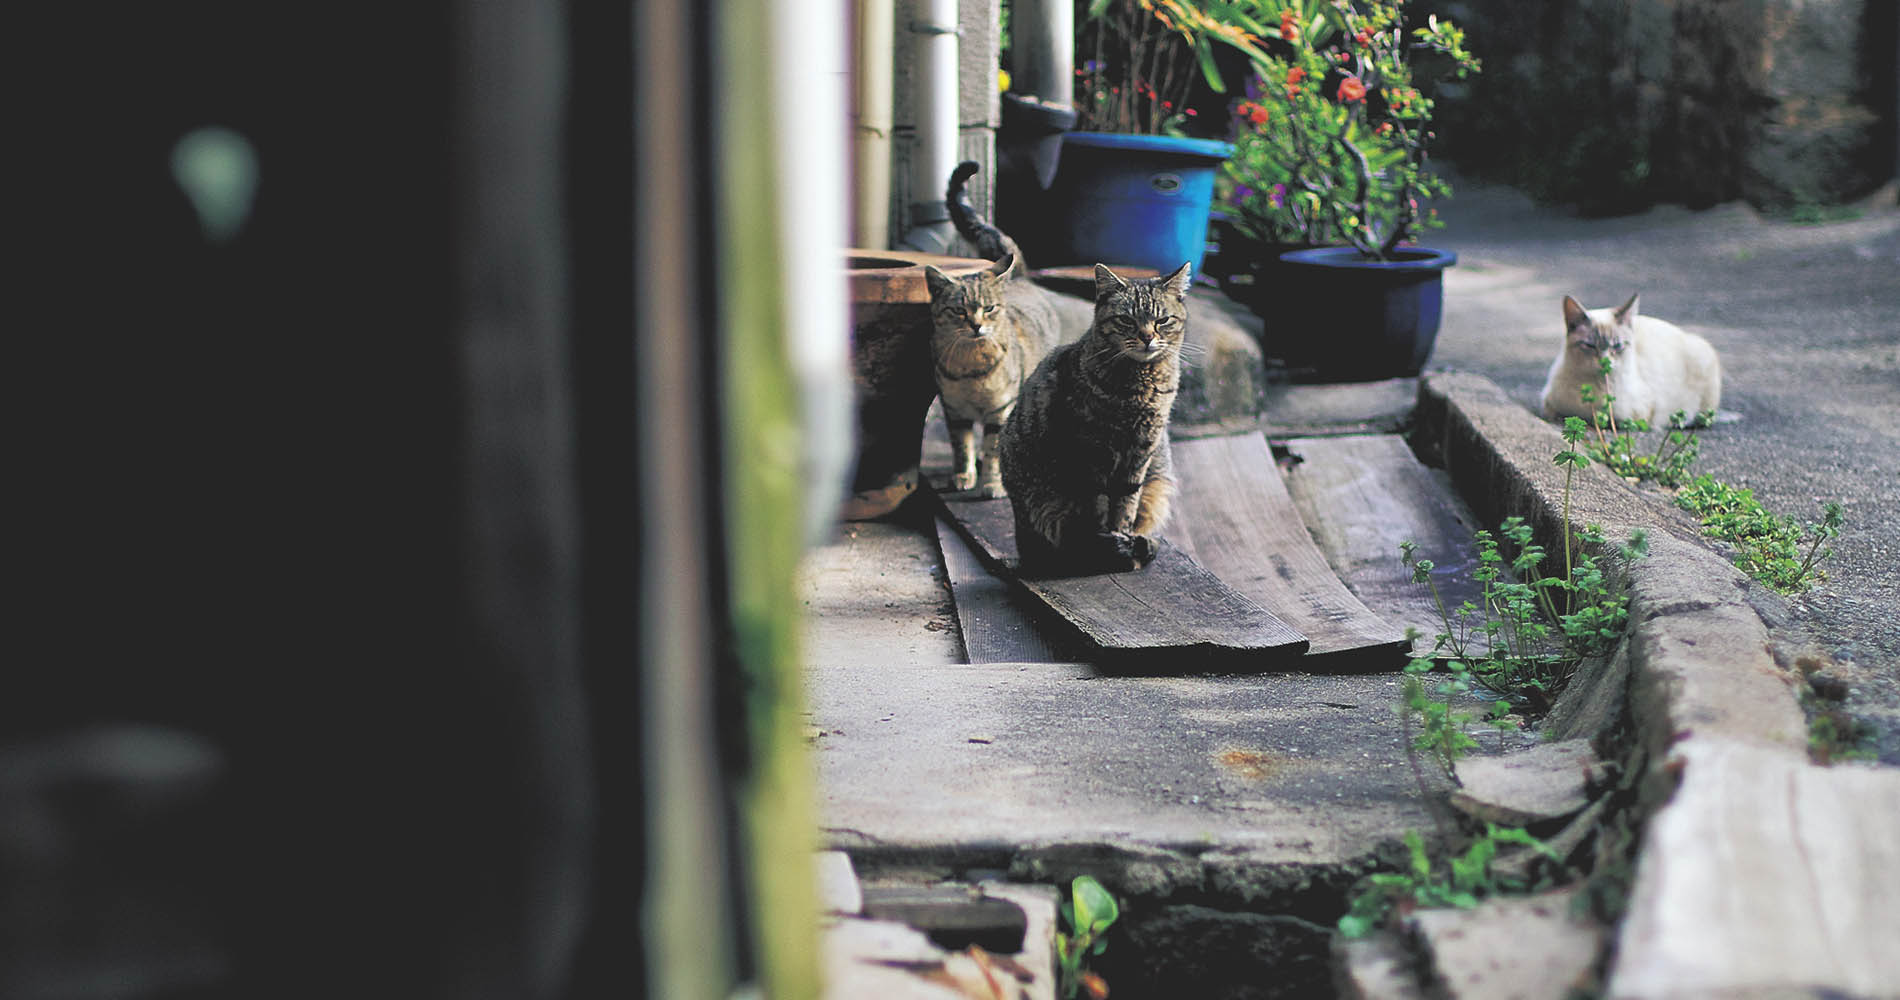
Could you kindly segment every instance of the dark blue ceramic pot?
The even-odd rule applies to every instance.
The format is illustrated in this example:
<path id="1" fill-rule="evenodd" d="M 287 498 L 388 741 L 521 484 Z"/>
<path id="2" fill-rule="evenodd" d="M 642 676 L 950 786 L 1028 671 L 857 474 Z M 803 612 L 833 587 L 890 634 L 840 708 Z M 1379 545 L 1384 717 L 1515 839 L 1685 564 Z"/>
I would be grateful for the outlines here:
<path id="1" fill-rule="evenodd" d="M 1269 355 L 1283 359 L 1289 367 L 1315 381 L 1365 381 L 1419 375 L 1432 351 L 1442 316 L 1443 271 L 1457 262 L 1454 252 L 1420 247 L 1399 248 L 1388 261 L 1369 257 L 1350 247 L 1336 246 L 1292 251 L 1281 255 L 1275 287 L 1255 308 L 1265 319 L 1264 348 Z"/>

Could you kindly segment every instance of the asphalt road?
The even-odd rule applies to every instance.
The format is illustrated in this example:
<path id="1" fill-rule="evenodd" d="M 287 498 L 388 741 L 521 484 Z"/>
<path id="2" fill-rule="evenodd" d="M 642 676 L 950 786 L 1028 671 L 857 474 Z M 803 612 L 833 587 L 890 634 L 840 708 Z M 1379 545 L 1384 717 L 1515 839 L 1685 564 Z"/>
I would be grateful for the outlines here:
<path id="1" fill-rule="evenodd" d="M 1877 728 L 1881 762 L 1900 767 L 1900 475 L 1900 215 L 1892 187 L 1856 207 L 1853 218 L 1818 224 L 1765 220 L 1741 202 L 1694 212 L 1668 205 L 1626 218 L 1584 219 L 1557 207 L 1539 206 L 1511 189 L 1464 181 L 1439 209 L 1448 224 L 1425 242 L 1459 252 L 1460 264 L 1447 273 L 1445 317 L 1430 367 L 1483 373 L 1532 408 L 1562 339 L 1561 298 L 1573 294 L 1590 307 L 1613 306 L 1640 291 L 1642 311 L 1705 336 L 1720 352 L 1726 375 L 1721 409 L 1734 417 L 1705 433 L 1697 468 L 1731 484 L 1751 488 L 1768 509 L 1808 520 L 1818 518 L 1822 501 L 1841 501 L 1847 521 L 1821 584 L 1789 601 L 1790 621 L 1833 655 L 1850 686 L 1847 707 Z"/>

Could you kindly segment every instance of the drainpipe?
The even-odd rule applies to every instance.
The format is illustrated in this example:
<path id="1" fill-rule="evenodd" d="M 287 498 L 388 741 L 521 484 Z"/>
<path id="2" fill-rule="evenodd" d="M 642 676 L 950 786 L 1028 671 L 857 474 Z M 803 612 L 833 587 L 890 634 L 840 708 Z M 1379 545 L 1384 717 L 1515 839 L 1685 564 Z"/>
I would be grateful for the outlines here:
<path id="1" fill-rule="evenodd" d="M 1038 98 L 1047 103 L 1068 107 L 1073 105 L 1074 61 L 1074 10 L 1072 0 L 1016 0 L 1012 12 L 1012 89 Z"/>
<path id="2" fill-rule="evenodd" d="M 891 136 L 893 124 L 893 61 L 895 0 L 856 0 L 855 79 L 857 115 L 855 142 L 856 201 L 853 247 L 868 249 L 885 249 L 889 240 L 889 209 L 891 174 Z"/>
<path id="3" fill-rule="evenodd" d="M 959 115 L 957 0 L 913 0 L 910 30 L 914 42 L 916 139 L 910 167 L 911 227 L 899 243 L 902 247 L 923 252 L 946 253 L 956 236 L 943 201 L 943 189 L 957 162 Z"/>

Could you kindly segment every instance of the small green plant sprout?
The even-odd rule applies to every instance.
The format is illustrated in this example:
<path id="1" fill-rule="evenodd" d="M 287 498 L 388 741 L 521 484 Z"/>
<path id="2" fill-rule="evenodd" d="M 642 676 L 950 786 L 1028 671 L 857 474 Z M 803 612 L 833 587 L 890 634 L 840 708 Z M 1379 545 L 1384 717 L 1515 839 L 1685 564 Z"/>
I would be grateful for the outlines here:
<path id="1" fill-rule="evenodd" d="M 1744 572 L 1781 593 L 1799 593 L 1826 576 L 1820 564 L 1833 554 L 1826 542 L 1839 536 L 1845 516 L 1838 502 L 1824 503 L 1820 520 L 1804 526 L 1793 519 L 1770 512 L 1759 503 L 1750 489 L 1734 487 L 1703 473 L 1676 493 L 1676 503 L 1696 516 L 1705 535 L 1730 543 L 1734 548 L 1731 558 Z"/>
<path id="2" fill-rule="evenodd" d="M 1580 387 L 1581 398 L 1593 411 L 1587 428 L 1592 439 L 1584 448 L 1590 459 L 1601 464 L 1620 477 L 1634 482 L 1653 481 L 1666 488 L 1676 488 L 1687 480 L 1700 448 L 1699 429 L 1713 424 L 1716 411 L 1708 410 L 1692 415 L 1680 409 L 1671 415 L 1651 450 L 1638 447 L 1636 435 L 1649 433 L 1652 428 L 1648 421 L 1637 419 L 1620 428 L 1610 408 L 1615 396 L 1589 385 Z M 1613 367 L 1613 362 L 1607 357 L 1598 361 L 1606 380 Z M 1566 440 L 1576 444 L 1569 432 L 1569 420 L 1578 418 L 1566 418 Z"/>
<path id="3" fill-rule="evenodd" d="M 1803 585 L 1817 572 L 1816 567 L 1818 562 L 1832 556 L 1832 546 L 1823 546 L 1824 541 L 1838 538 L 1844 519 L 1843 506 L 1838 502 L 1829 501 L 1823 505 L 1822 521 L 1810 523 L 1806 529 L 1811 541 L 1808 551 L 1796 573 L 1796 584 Z"/>
<path id="4" fill-rule="evenodd" d="M 1104 936 L 1109 928 L 1119 918 L 1119 908 L 1112 895 L 1092 876 L 1080 875 L 1071 882 L 1071 899 L 1061 904 L 1060 913 L 1066 931 L 1058 930 L 1055 940 L 1057 958 L 1059 991 L 1064 1000 L 1074 1000 L 1086 987 L 1091 996 L 1107 994 L 1099 976 L 1084 969 L 1087 958 L 1102 954 L 1106 947 Z"/>
<path id="5" fill-rule="evenodd" d="M 1561 860 L 1556 851 L 1522 829 L 1487 823 L 1485 832 L 1473 840 L 1463 854 L 1450 858 L 1443 867 L 1435 867 L 1417 830 L 1407 832 L 1404 839 L 1410 861 L 1405 871 L 1370 874 L 1362 882 L 1336 927 L 1347 938 L 1361 938 L 1384 924 L 1393 913 L 1406 914 L 1415 909 L 1443 907 L 1472 908 L 1488 896 L 1529 888 L 1521 882 L 1493 874 L 1490 866 L 1504 845 L 1522 845 L 1553 860 Z"/>
<path id="6" fill-rule="evenodd" d="M 1414 657 L 1404 667 L 1400 711 L 1408 731 L 1415 718 L 1420 728 L 1409 746 L 1409 753 L 1426 752 L 1447 778 L 1457 784 L 1455 764 L 1468 751 L 1479 746 L 1466 730 L 1477 718 L 1476 712 L 1455 710 L 1454 701 L 1472 691 L 1469 668 L 1456 659 L 1446 663 L 1446 672 L 1435 681 L 1428 680 L 1436 664 L 1428 657 Z M 1493 704 L 1508 711 L 1508 703 L 1500 700 Z"/>
<path id="7" fill-rule="evenodd" d="M 1532 541 L 1532 528 L 1521 517 L 1506 518 L 1496 534 L 1482 529 L 1474 534 L 1479 562 L 1472 579 L 1480 586 L 1480 602 L 1465 601 L 1455 610 L 1449 609 L 1431 578 L 1432 561 L 1417 558 L 1415 545 L 1400 546 L 1414 582 L 1429 586 L 1444 625 L 1431 651 L 1415 657 L 1426 662 L 1445 658 L 1463 669 L 1462 677 L 1538 714 L 1546 710 L 1585 657 L 1602 654 L 1613 646 L 1627 622 L 1627 601 L 1589 550 L 1572 556 L 1574 564 L 1563 577 L 1540 572 L 1547 554 Z M 1640 558 L 1646 551 L 1646 539 L 1639 532 L 1620 551 L 1624 559 Z M 1606 541 L 1600 529 L 1590 525 L 1578 534 L 1585 546 L 1600 546 Z M 1503 544 L 1510 544 L 1516 555 L 1507 559 Z M 1493 722 L 1509 711 L 1508 707 L 1494 711 Z"/>

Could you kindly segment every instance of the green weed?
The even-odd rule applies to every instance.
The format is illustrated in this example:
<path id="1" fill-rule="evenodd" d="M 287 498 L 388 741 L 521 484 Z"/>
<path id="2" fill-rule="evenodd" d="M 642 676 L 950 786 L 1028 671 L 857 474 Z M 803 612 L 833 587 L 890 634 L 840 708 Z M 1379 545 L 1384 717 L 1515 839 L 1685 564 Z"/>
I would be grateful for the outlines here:
<path id="1" fill-rule="evenodd" d="M 1588 429 L 1592 437 L 1586 449 L 1589 459 L 1603 465 L 1618 476 L 1634 481 L 1653 481 L 1664 487 L 1674 488 L 1686 481 L 1700 449 L 1699 430 L 1714 423 L 1715 411 L 1709 409 L 1693 416 L 1680 409 L 1671 415 L 1653 448 L 1646 449 L 1638 445 L 1636 435 L 1648 434 L 1652 429 L 1649 421 L 1636 419 L 1620 426 L 1610 411 L 1615 395 L 1598 392 L 1594 386 L 1584 385 L 1580 390 L 1583 401 L 1593 407 Z M 1608 357 L 1600 360 L 1601 371 L 1607 379 L 1614 365 Z M 1566 427 L 1573 420 L 1582 418 L 1566 418 Z"/>
<path id="2" fill-rule="evenodd" d="M 1417 908 L 1446 907 L 1471 908 L 1490 895 L 1528 890 L 1528 884 L 1493 873 L 1490 867 L 1504 845 L 1524 845 L 1551 859 L 1561 861 L 1556 852 L 1520 828 L 1486 824 L 1486 832 L 1474 839 L 1462 854 L 1451 858 L 1441 867 L 1435 867 L 1418 832 L 1409 830 L 1404 839 L 1409 855 L 1409 865 L 1404 871 L 1375 873 L 1362 880 L 1345 913 L 1336 924 L 1346 938 L 1361 938 L 1383 924 L 1395 910 L 1402 913 Z"/>
<path id="3" fill-rule="evenodd" d="M 1824 503 L 1820 520 L 1804 526 L 1794 519 L 1770 512 L 1755 499 L 1752 489 L 1734 487 L 1703 473 L 1676 493 L 1675 503 L 1696 516 L 1705 534 L 1734 545 L 1733 561 L 1748 574 L 1782 593 L 1799 593 L 1826 576 L 1820 564 L 1833 554 L 1826 542 L 1839 536 L 1844 520 L 1842 505 L 1836 502 Z"/>
<path id="4" fill-rule="evenodd" d="M 1700 451 L 1699 429 L 1713 423 L 1715 411 L 1703 411 L 1692 418 L 1684 411 L 1675 411 L 1652 450 L 1638 447 L 1636 435 L 1651 431 L 1647 421 L 1633 420 L 1620 427 L 1610 410 L 1615 396 L 1585 384 L 1579 391 L 1593 413 L 1587 425 L 1578 417 L 1565 418 L 1565 438 L 1573 445 L 1587 435 L 1583 452 L 1560 453 L 1558 463 L 1574 462 L 1566 475 L 1592 460 L 1631 482 L 1651 482 L 1676 491 L 1676 503 L 1699 517 L 1705 534 L 1735 545 L 1737 565 L 1751 576 L 1783 593 L 1798 593 L 1825 576 L 1818 565 L 1833 553 L 1824 543 L 1838 536 L 1844 520 L 1840 503 L 1825 503 L 1821 520 L 1804 526 L 1792 519 L 1769 512 L 1758 503 L 1750 490 L 1732 487 L 1705 474 L 1691 477 L 1691 468 Z M 1614 367 L 1607 356 L 1599 361 L 1606 383 Z M 1570 487 L 1566 479 L 1566 522 Z"/>
<path id="5" fill-rule="evenodd" d="M 1055 938 L 1059 991 L 1064 1000 L 1074 1000 L 1085 987 L 1094 995 L 1107 995 L 1098 975 L 1085 969 L 1086 959 L 1102 954 L 1107 943 L 1103 936 L 1119 916 L 1119 908 L 1113 896 L 1093 877 L 1081 874 L 1071 882 L 1071 899 L 1062 904 L 1060 909 L 1061 921 L 1068 930 L 1058 930 Z"/>
<path id="6" fill-rule="evenodd" d="M 1430 670 L 1434 661 L 1444 658 L 1456 681 L 1473 682 L 1535 713 L 1545 712 L 1584 658 L 1609 652 L 1627 624 L 1627 597 L 1616 589 L 1590 549 L 1572 550 L 1566 522 L 1565 574 L 1544 575 L 1545 550 L 1532 542 L 1532 527 L 1519 516 L 1504 520 L 1497 533 L 1475 532 L 1479 564 L 1473 575 L 1481 590 L 1480 598 L 1450 610 L 1431 578 L 1432 561 L 1417 558 L 1414 543 L 1402 543 L 1401 552 L 1415 582 L 1429 587 L 1444 626 L 1429 652 L 1415 654 L 1406 674 Z M 1639 532 L 1619 551 L 1624 559 L 1635 559 L 1646 553 L 1646 538 Z M 1583 545 L 1597 546 L 1607 541 L 1598 527 L 1588 526 L 1578 536 Z M 1510 543 L 1515 554 L 1507 558 L 1499 540 Z"/>

